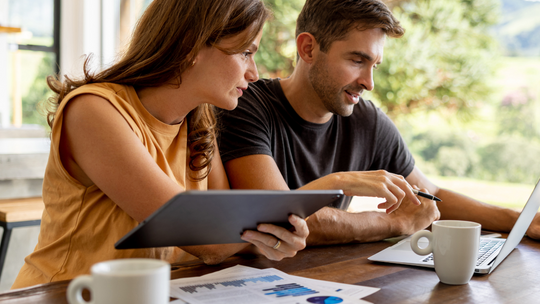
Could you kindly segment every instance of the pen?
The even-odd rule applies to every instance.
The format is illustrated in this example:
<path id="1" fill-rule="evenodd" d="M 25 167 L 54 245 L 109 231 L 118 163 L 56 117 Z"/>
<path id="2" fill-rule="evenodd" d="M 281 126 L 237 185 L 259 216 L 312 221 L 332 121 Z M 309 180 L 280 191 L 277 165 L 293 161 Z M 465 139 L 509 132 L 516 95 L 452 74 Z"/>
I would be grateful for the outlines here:
<path id="1" fill-rule="evenodd" d="M 416 189 L 412 189 L 412 191 L 417 195 L 426 198 L 436 201 L 443 201 L 437 197 L 430 194 L 425 193 L 417 190 Z"/>

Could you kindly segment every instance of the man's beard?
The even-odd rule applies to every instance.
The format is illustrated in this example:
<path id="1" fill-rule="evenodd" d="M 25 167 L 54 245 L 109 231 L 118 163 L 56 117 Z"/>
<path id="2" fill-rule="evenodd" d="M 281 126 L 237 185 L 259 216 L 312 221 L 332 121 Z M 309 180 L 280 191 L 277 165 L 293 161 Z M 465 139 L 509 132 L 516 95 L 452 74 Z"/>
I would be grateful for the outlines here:
<path id="1" fill-rule="evenodd" d="M 351 115 L 353 111 L 354 106 L 344 100 L 344 94 L 348 94 L 344 91 L 351 87 L 351 92 L 361 92 L 362 88 L 357 85 L 350 84 L 342 88 L 333 80 L 328 70 L 328 65 L 326 62 L 325 55 L 321 55 L 324 57 L 316 60 L 308 73 L 308 79 L 322 103 L 329 112 L 346 117 Z"/>

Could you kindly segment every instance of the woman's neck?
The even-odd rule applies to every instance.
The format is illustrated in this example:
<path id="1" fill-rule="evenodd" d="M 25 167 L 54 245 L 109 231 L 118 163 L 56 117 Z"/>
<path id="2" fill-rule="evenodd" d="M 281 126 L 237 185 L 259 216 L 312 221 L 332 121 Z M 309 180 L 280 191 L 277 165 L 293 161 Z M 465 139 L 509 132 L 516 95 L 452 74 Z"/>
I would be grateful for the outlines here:
<path id="1" fill-rule="evenodd" d="M 157 119 L 166 124 L 172 125 L 181 123 L 190 111 L 198 105 L 191 103 L 190 100 L 197 100 L 194 98 L 190 98 L 190 93 L 180 87 L 179 88 L 173 85 L 163 85 L 158 87 L 148 87 L 136 89 L 137 94 L 142 104 L 149 113 Z"/>

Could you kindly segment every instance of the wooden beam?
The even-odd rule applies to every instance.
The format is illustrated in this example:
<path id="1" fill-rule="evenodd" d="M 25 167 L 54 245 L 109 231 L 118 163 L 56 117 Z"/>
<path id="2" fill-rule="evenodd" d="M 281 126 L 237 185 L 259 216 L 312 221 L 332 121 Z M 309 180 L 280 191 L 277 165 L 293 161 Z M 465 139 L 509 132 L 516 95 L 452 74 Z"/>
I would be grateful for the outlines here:
<path id="1" fill-rule="evenodd" d="M 0 26 L 0 33 L 20 33 L 22 31 L 21 28 L 14 27 L 10 27 Z"/>

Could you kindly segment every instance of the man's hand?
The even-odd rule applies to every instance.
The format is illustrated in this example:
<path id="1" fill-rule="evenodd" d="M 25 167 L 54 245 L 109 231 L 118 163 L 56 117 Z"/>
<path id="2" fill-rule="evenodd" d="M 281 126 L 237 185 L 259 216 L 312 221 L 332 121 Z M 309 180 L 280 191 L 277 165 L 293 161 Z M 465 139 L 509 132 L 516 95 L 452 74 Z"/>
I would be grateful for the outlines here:
<path id="1" fill-rule="evenodd" d="M 434 201 L 424 198 L 420 198 L 421 205 L 412 204 L 408 198 L 403 200 L 403 201 L 399 209 L 389 215 L 398 228 L 398 234 L 405 235 L 410 235 L 420 230 L 427 228 L 433 222 L 440 219 L 440 213 L 436 203 Z M 421 192 L 429 193 L 427 189 L 419 189 L 416 187 Z"/>
<path id="2" fill-rule="evenodd" d="M 261 253 L 271 260 L 281 260 L 286 257 L 294 257 L 298 251 L 304 249 L 306 246 L 306 240 L 309 234 L 309 231 L 305 220 L 295 215 L 289 215 L 289 221 L 293 226 L 294 228 L 293 232 L 282 227 L 269 224 L 259 224 L 256 231 L 249 230 L 244 232 L 241 238 L 245 241 L 252 243 L 258 248 Z"/>
<path id="3" fill-rule="evenodd" d="M 378 170 L 376 171 L 360 171 L 342 172 L 330 174 L 308 184 L 300 189 L 342 189 L 345 195 L 350 196 L 368 196 L 385 198 L 387 202 L 377 205 L 381 209 L 386 209 L 387 215 L 398 209 L 405 196 L 415 205 L 420 205 L 420 201 L 413 192 L 410 185 L 403 176 L 391 173 L 384 170 Z"/>

